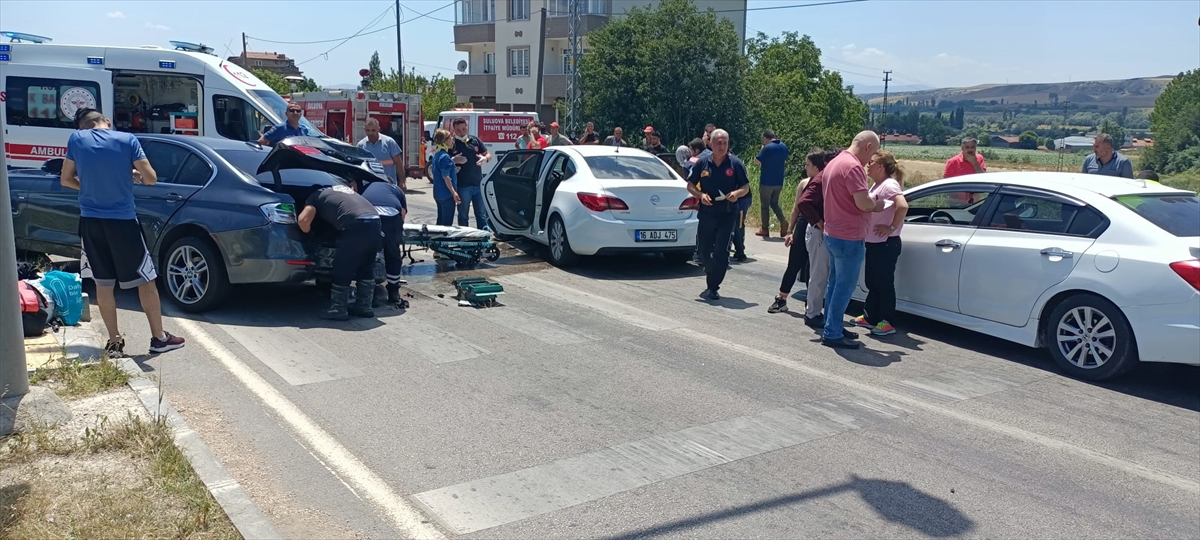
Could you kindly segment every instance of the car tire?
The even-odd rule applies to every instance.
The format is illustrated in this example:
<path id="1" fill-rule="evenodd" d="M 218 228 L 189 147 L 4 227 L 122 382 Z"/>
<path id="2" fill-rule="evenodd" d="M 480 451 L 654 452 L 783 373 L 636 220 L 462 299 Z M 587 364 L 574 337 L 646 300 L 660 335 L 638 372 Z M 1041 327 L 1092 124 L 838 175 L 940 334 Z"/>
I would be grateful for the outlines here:
<path id="1" fill-rule="evenodd" d="M 579 258 L 573 251 L 566 233 L 565 224 L 559 216 L 556 215 L 551 218 L 550 225 L 548 232 L 548 256 L 552 265 L 559 267 L 568 267 L 577 263 Z"/>
<path id="2" fill-rule="evenodd" d="M 1065 299 L 1052 310 L 1045 326 L 1044 342 L 1056 364 L 1070 376 L 1091 381 L 1099 381 L 1118 377 L 1136 366 L 1138 362 L 1136 341 L 1132 328 L 1119 308 L 1104 298 L 1091 294 L 1076 294 Z"/>
<path id="3" fill-rule="evenodd" d="M 218 251 L 206 240 L 199 237 L 184 237 L 173 243 L 166 253 L 160 272 L 163 287 L 173 302 L 186 312 L 197 313 L 211 310 L 223 303 L 231 291 L 223 259 Z"/>

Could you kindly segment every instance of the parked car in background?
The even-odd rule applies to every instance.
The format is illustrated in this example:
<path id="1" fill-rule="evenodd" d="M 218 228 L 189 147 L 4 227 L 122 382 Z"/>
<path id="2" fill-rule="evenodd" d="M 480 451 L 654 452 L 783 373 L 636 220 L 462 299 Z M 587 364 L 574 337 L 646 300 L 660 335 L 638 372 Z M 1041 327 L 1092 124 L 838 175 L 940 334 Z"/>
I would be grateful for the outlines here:
<path id="1" fill-rule="evenodd" d="M 1019 172 L 967 176 L 925 184 L 905 192 L 910 208 L 902 233 L 903 249 L 896 270 L 897 309 L 1025 345 L 1047 348 L 1055 362 L 1069 375 L 1097 381 L 1118 376 L 1141 362 L 1166 362 L 1200 365 L 1200 204 L 1196 194 L 1142 181 L 1069 173 Z M 866 288 L 861 282 L 855 298 L 865 298 Z"/>
<path id="2" fill-rule="evenodd" d="M 306 198 L 316 189 L 356 179 L 369 182 L 383 180 L 380 163 L 362 158 L 353 147 L 316 138 L 298 137 L 287 139 L 271 149 L 254 143 L 224 139 L 165 135 L 138 135 L 147 157 L 159 176 L 156 185 L 134 185 L 138 219 L 158 269 L 160 284 L 184 311 L 199 312 L 216 308 L 230 294 L 232 284 L 301 282 L 330 273 L 334 232 L 320 222 L 308 236 L 300 232 L 294 221 Z M 78 191 L 60 186 L 61 159 L 49 161 L 40 169 L 10 170 L 10 192 L 17 249 L 74 257 L 80 256 Z"/>
<path id="3" fill-rule="evenodd" d="M 528 238 L 548 246 L 550 263 L 561 266 L 573 264 L 579 256 L 642 253 L 661 253 L 670 259 L 681 262 L 689 261 L 695 248 L 698 200 L 688 193 L 685 181 L 661 160 L 652 154 L 637 149 L 600 146 L 556 146 L 543 150 L 507 152 L 482 184 L 493 230 L 505 235 Z"/>

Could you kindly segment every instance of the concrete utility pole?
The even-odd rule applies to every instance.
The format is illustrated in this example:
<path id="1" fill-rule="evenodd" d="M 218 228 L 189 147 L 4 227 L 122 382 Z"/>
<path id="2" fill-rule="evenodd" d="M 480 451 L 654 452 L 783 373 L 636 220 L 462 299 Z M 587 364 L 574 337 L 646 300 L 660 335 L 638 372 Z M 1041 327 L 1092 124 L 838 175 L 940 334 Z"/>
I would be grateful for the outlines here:
<path id="1" fill-rule="evenodd" d="M 571 71 L 567 76 L 567 116 L 566 121 L 568 134 L 574 136 L 579 133 L 581 120 L 581 97 L 582 91 L 579 70 L 579 63 L 581 56 L 581 32 L 582 0 L 570 0 L 570 17 L 568 27 L 568 48 L 570 56 L 570 65 Z"/>
<path id="2" fill-rule="evenodd" d="M 7 163 L 0 170 L 0 217 L 0 259 L 0 398 L 19 396 L 29 392 L 29 385 L 17 284 L 18 277 L 17 273 L 14 229 L 11 217 L 12 213 Z M 0 148 L 4 147 L 4 130 L 0 128 Z"/>
<path id="3" fill-rule="evenodd" d="M 243 69 L 249 69 L 247 61 L 247 38 L 245 33 L 243 31 L 242 36 L 242 41 L 243 47 L 241 60 L 240 64 Z"/>
<path id="4" fill-rule="evenodd" d="M 398 93 L 404 93 L 404 88 L 403 84 L 404 74 L 402 58 L 401 31 L 401 8 L 398 0 L 396 0 L 394 8 L 396 19 L 397 45 L 398 77 Z"/>
<path id="5" fill-rule="evenodd" d="M 885 70 L 884 72 L 885 76 L 883 80 L 885 84 L 884 92 L 883 113 L 882 112 L 884 125 L 883 128 L 884 134 L 881 138 L 881 147 L 885 145 L 886 127 L 886 118 L 888 102 L 888 90 L 891 70 Z"/>
<path id="6" fill-rule="evenodd" d="M 540 11 L 541 15 L 539 39 L 539 54 L 538 69 L 536 79 L 536 98 L 534 110 L 539 113 L 539 119 L 541 119 L 541 110 L 543 103 L 543 88 L 545 57 L 546 26 L 547 14 L 547 10 L 544 6 Z"/>

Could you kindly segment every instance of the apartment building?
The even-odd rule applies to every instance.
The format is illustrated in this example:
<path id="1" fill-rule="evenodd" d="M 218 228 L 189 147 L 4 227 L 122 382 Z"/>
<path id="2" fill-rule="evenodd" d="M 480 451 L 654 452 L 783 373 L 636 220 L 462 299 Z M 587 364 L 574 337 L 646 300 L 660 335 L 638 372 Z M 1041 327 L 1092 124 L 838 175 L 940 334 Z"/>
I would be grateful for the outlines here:
<path id="1" fill-rule="evenodd" d="M 294 59 L 289 58 L 284 54 L 273 52 L 261 52 L 247 51 L 243 60 L 243 55 L 229 56 L 227 60 L 248 69 L 261 69 L 275 73 L 281 76 L 302 76 L 302 72 L 296 65 Z"/>
<path id="2" fill-rule="evenodd" d="M 456 94 L 460 102 L 472 102 L 476 107 L 518 111 L 538 111 L 542 119 L 555 119 L 555 101 L 566 97 L 568 75 L 571 71 L 568 36 L 570 0 L 458 0 L 454 32 L 455 50 L 468 53 L 468 70 L 455 76 Z M 585 55 L 588 47 L 587 33 L 604 26 L 611 18 L 621 16 L 634 6 L 645 7 L 655 4 L 658 0 L 582 0 L 581 46 Z M 730 20 L 744 43 L 746 30 L 746 0 L 693 0 L 700 12 L 712 8 L 718 16 Z M 539 62 L 540 9 L 547 8 L 545 63 Z M 541 64 L 544 70 L 542 103 L 537 107 L 536 69 Z"/>

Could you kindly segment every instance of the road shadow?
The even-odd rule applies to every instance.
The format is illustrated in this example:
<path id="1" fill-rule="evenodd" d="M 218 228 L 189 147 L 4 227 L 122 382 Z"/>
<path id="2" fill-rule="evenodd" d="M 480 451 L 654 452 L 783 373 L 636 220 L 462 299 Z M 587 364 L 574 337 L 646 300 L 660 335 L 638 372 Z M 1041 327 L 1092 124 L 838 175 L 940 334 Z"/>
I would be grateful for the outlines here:
<path id="1" fill-rule="evenodd" d="M 648 538 L 670 534 L 692 537 L 698 533 L 695 529 L 726 520 L 739 518 L 757 513 L 776 510 L 806 502 L 847 492 L 857 493 L 875 512 L 877 516 L 889 522 L 904 526 L 927 537 L 945 538 L 963 535 L 975 529 L 975 522 L 947 501 L 917 489 L 907 482 L 865 478 L 853 475 L 844 483 L 747 504 L 607 537 L 610 540 L 630 540 Z"/>
<path id="2" fill-rule="evenodd" d="M 722 295 L 719 300 L 714 301 L 702 298 L 696 298 L 695 301 L 702 304 L 733 310 L 744 310 L 760 306 L 760 303 L 747 302 L 739 298 Z"/>
<path id="3" fill-rule="evenodd" d="M 567 272 L 578 276 L 601 281 L 617 280 L 632 281 L 650 281 L 684 279 L 692 279 L 704 276 L 704 269 L 695 264 L 671 261 L 657 254 L 641 254 L 585 257 L 575 266 L 562 269 Z"/>

